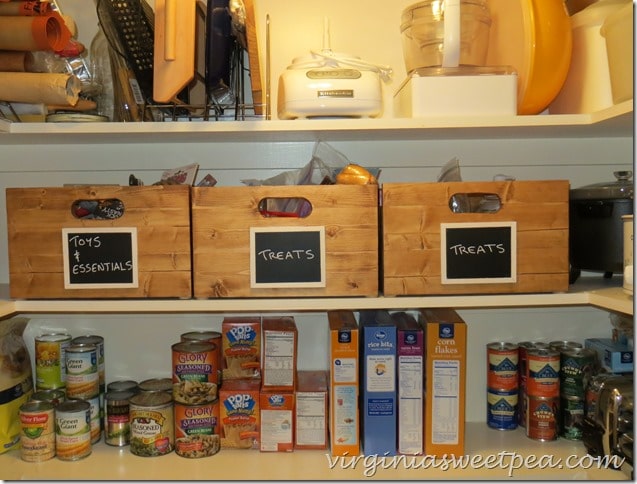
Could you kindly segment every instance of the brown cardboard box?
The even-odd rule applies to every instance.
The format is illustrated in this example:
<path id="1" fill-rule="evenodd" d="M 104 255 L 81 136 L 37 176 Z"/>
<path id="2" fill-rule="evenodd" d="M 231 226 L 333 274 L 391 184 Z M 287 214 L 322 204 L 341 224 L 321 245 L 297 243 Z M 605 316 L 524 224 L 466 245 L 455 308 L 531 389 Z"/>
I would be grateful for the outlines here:
<path id="1" fill-rule="evenodd" d="M 222 322 L 222 349 L 224 364 L 222 375 L 222 381 L 234 379 L 244 379 L 249 378 L 260 379 L 261 351 L 261 317 L 249 317 L 235 316 L 233 317 L 225 317 Z"/>
<path id="2" fill-rule="evenodd" d="M 285 316 L 283 317 L 270 317 L 262 319 L 263 354 L 262 359 L 262 391 L 294 391 L 296 384 L 296 378 L 298 338 L 297 326 L 293 317 Z"/>
<path id="3" fill-rule="evenodd" d="M 294 434 L 295 424 L 294 420 L 295 408 L 295 395 L 293 391 L 287 392 L 265 391 L 261 391 L 260 396 L 260 450 L 263 452 L 290 452 L 294 450 Z"/>
<path id="4" fill-rule="evenodd" d="M 219 390 L 220 425 L 221 447 L 231 449 L 259 449 L 260 411 L 260 381 L 256 379 L 245 379 L 243 380 L 224 380 Z"/>
<path id="5" fill-rule="evenodd" d="M 23 299 L 38 298 L 192 298 L 190 214 L 190 187 L 185 185 L 125 186 L 96 186 L 27 188 L 6 188 L 8 233 L 10 297 Z"/>
<path id="6" fill-rule="evenodd" d="M 295 409 L 295 450 L 302 449 L 314 449 L 323 450 L 328 448 L 328 391 L 329 383 L 328 372 L 321 370 L 298 370 L 297 375 L 297 381 Z"/>
<path id="7" fill-rule="evenodd" d="M 425 334 L 425 363 L 426 385 L 424 433 L 425 437 L 425 454 L 438 456 L 449 455 L 460 456 L 464 454 L 465 434 L 466 374 L 467 329 L 465 323 L 454 309 L 422 309 L 419 315 L 419 321 L 423 326 Z"/>
<path id="8" fill-rule="evenodd" d="M 328 311 L 328 319 L 330 335 L 330 389 L 329 402 L 330 442 L 331 454 L 335 456 L 355 456 L 360 454 L 359 378 L 359 329 L 353 311 L 341 310 L 343 311 Z"/>
<path id="9" fill-rule="evenodd" d="M 414 183 L 383 183 L 382 224 L 382 291 L 386 296 L 406 295 L 561 292 L 568 291 L 569 275 L 569 182 L 564 180 L 537 181 L 452 182 Z M 493 213 L 454 213 L 449 206 L 455 200 L 481 201 L 484 194 L 496 195 L 501 208 Z"/>

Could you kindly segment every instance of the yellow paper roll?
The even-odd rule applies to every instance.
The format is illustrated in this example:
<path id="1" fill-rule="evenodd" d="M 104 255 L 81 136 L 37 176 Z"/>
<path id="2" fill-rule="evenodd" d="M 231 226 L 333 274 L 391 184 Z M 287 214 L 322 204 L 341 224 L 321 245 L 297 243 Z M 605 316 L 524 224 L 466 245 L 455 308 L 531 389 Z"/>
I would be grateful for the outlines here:
<path id="1" fill-rule="evenodd" d="M 53 104 L 74 106 L 78 103 L 81 86 L 81 82 L 76 76 L 68 74 L 17 72 L 0 72 L 0 100 L 13 102 Z"/>

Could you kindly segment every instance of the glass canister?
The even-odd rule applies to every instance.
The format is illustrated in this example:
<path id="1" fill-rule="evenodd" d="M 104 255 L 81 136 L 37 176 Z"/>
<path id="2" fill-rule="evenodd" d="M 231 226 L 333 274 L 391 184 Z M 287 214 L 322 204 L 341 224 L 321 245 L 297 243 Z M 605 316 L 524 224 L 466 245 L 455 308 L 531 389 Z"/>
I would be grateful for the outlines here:
<path id="1" fill-rule="evenodd" d="M 455 0 L 459 5 L 459 31 L 460 45 L 451 45 L 459 39 L 454 35 L 450 35 L 449 27 L 454 25 L 450 20 L 449 15 L 452 10 L 450 0 L 425 0 L 412 5 L 403 10 L 401 18 L 401 34 L 403 54 L 407 72 L 409 73 L 418 68 L 443 66 L 444 50 L 459 49 L 458 66 L 485 66 L 488 47 L 491 22 L 490 11 L 486 0 Z"/>

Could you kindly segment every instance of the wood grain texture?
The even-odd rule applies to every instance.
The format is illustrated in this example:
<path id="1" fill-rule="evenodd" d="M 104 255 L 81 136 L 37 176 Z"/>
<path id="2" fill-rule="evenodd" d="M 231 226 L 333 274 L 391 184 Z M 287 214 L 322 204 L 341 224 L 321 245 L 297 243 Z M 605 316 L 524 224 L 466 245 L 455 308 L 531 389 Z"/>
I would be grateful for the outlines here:
<path id="1" fill-rule="evenodd" d="M 250 71 L 250 78 L 255 115 L 262 115 L 264 111 L 263 108 L 263 85 L 261 75 L 261 70 L 259 54 L 259 47 L 257 37 L 255 11 L 254 4 L 254 0 L 244 0 L 244 5 L 246 12 L 246 37 Z"/>

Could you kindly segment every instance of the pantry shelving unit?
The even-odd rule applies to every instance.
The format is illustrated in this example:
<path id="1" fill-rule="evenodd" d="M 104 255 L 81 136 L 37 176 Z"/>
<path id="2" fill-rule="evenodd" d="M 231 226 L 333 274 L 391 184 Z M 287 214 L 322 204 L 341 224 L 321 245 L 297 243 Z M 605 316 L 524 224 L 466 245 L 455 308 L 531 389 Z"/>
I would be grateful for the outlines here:
<path id="1" fill-rule="evenodd" d="M 11 123 L 0 120 L 0 143 L 5 149 L 7 159 L 58 147 L 125 144 L 132 148 L 149 144 L 174 145 L 239 143 L 252 149 L 272 143 L 290 146 L 322 140 L 330 142 L 416 142 L 418 147 L 430 140 L 496 140 L 559 140 L 572 147 L 589 138 L 621 143 L 620 153 L 626 154 L 626 140 L 633 137 L 633 100 L 589 115 L 550 115 L 506 117 L 353 120 L 344 120 L 130 123 L 83 124 L 79 123 Z M 466 469 L 414 468 L 384 463 L 372 473 L 364 462 L 347 466 L 347 461 L 335 463 L 322 451 L 297 451 L 290 454 L 252 451 L 222 450 L 211 458 L 187 460 L 173 454 L 151 459 L 133 456 L 127 448 L 114 448 L 100 442 L 88 458 L 77 462 L 63 462 L 56 459 L 36 464 L 23 462 L 16 450 L 0 455 L 0 479 L 126 479 L 165 479 L 276 480 L 433 479 L 627 479 L 621 471 L 597 468 L 593 460 L 586 458 L 582 443 L 559 439 L 553 442 L 539 442 L 526 438 L 523 429 L 507 432 L 492 430 L 483 422 L 468 422 L 465 454 L 484 458 L 504 452 L 514 452 L 517 459 L 552 456 L 557 467 L 532 465 L 509 472 L 506 463 L 488 469 L 477 460 Z M 8 297 L 8 284 L 0 284 L 0 320 L 22 314 L 120 314 L 163 313 L 181 315 L 192 313 L 282 312 L 321 312 L 331 309 L 354 309 L 440 307 L 491 309 L 518 308 L 592 307 L 633 315 L 633 299 L 621 289 L 621 280 L 599 281 L 583 277 L 565 293 L 406 297 L 335 298 L 138 300 L 13 300 Z M 573 454 L 582 457 L 585 464 L 573 469 L 565 459 Z M 14 159 L 6 171 L 11 175 L 21 171 Z"/>

